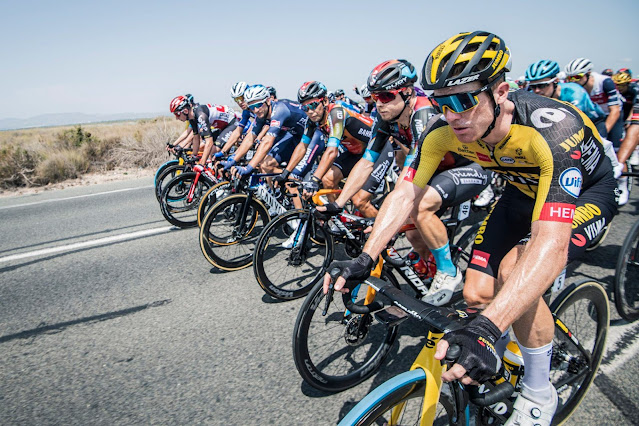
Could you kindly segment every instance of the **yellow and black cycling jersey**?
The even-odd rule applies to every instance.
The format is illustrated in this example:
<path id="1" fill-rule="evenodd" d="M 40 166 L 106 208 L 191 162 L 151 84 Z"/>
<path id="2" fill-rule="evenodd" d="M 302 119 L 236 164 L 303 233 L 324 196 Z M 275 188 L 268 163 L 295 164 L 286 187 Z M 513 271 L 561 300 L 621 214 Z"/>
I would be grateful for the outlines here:
<path id="1" fill-rule="evenodd" d="M 507 98 L 515 104 L 512 123 L 508 135 L 492 149 L 480 140 L 470 143 L 460 142 L 443 117 L 421 137 L 419 151 L 405 179 L 423 188 L 431 178 L 444 155 L 448 152 L 456 153 L 479 164 L 485 169 L 499 173 L 505 177 L 507 182 L 529 197 L 535 200 L 532 221 L 543 220 L 571 222 L 574 214 L 575 204 L 580 192 L 589 188 L 612 173 L 611 161 L 606 157 L 600 136 L 591 120 L 571 104 L 523 91 L 510 92 Z"/>

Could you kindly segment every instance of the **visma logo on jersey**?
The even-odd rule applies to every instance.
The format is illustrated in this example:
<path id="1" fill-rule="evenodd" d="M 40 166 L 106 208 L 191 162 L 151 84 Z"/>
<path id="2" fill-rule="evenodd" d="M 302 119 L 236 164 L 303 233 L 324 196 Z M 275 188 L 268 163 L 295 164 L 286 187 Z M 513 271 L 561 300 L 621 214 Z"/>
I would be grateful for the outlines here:
<path id="1" fill-rule="evenodd" d="M 572 196 L 576 198 L 579 196 L 581 188 L 582 182 L 582 175 L 579 169 L 572 167 L 562 172 L 559 178 L 559 182 L 562 189 L 567 193 Z"/>

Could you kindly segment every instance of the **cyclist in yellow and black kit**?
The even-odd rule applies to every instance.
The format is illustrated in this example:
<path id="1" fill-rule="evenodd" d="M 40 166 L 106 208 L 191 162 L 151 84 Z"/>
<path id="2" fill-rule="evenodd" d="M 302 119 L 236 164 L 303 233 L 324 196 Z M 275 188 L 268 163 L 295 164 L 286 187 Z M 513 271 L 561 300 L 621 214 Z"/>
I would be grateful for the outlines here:
<path id="1" fill-rule="evenodd" d="M 464 385 L 490 378 L 497 370 L 511 324 L 519 341 L 525 368 L 521 391 L 507 425 L 526 424 L 550 425 L 558 403 L 557 391 L 549 382 L 554 324 L 551 312 L 541 297 L 569 261 L 583 251 L 596 231 L 612 218 L 616 210 L 616 186 L 609 158 L 605 155 L 600 137 L 591 120 L 571 104 L 522 91 L 510 92 L 504 74 L 510 70 L 510 52 L 502 38 L 487 32 L 459 33 L 439 45 L 429 54 L 423 68 L 421 84 L 425 90 L 434 90 L 431 100 L 445 118 L 434 125 L 422 136 L 421 151 L 404 180 L 394 188 L 402 195 L 394 198 L 397 202 L 384 204 L 363 254 L 343 269 L 340 276 L 358 278 L 369 264 L 365 256 L 375 257 L 406 219 L 415 201 L 420 199 L 442 156 L 448 152 L 456 153 L 504 176 L 510 184 L 484 223 L 476 239 L 463 293 L 469 305 L 487 304 L 482 314 L 462 330 L 447 333 L 437 346 L 436 359 L 443 359 L 450 342 L 462 346 L 462 354 L 454 365 L 441 376 L 444 381 L 459 379 Z M 341 289 L 344 282 L 340 277 L 335 284 L 335 290 Z M 527 245 L 520 243 L 530 234 Z M 369 244 L 374 237 L 377 244 Z"/>

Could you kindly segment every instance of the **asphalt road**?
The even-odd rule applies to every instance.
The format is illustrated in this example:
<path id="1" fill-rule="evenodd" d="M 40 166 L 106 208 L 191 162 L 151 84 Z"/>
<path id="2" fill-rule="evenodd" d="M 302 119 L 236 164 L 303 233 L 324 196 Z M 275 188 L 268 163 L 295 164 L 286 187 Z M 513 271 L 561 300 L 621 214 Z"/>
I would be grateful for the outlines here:
<path id="1" fill-rule="evenodd" d="M 304 384 L 294 367 L 291 351 L 291 332 L 301 300 L 276 304 L 257 286 L 251 269 L 228 273 L 216 272 L 200 253 L 196 230 L 174 230 L 161 216 L 149 178 L 0 199 L 0 421 L 2 425 L 222 424 L 226 425 L 269 424 L 334 425 L 352 405 L 381 382 L 410 366 L 421 340 L 409 332 L 402 335 L 383 371 L 354 389 L 333 395 L 323 394 Z M 636 424 L 639 401 L 637 325 L 620 321 L 612 304 L 613 321 L 601 370 L 583 405 L 571 420 L 571 424 Z M 591 276 L 611 287 L 618 250 L 639 208 L 639 188 L 635 188 L 630 203 L 621 210 L 604 245 L 571 270 L 569 282 Z"/>

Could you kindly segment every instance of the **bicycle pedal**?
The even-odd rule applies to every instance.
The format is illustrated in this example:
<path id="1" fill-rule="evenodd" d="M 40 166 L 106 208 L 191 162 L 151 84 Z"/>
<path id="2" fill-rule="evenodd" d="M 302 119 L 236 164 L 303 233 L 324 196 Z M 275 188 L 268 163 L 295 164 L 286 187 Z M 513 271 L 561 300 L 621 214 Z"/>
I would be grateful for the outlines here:
<path id="1" fill-rule="evenodd" d="M 377 312 L 373 315 L 378 321 L 390 327 L 396 326 L 398 325 L 408 318 L 408 315 L 402 310 L 394 306 L 392 306 L 382 311 Z"/>

